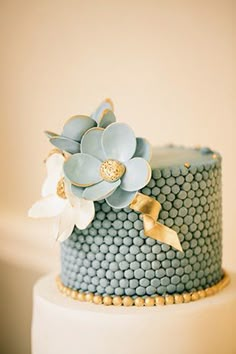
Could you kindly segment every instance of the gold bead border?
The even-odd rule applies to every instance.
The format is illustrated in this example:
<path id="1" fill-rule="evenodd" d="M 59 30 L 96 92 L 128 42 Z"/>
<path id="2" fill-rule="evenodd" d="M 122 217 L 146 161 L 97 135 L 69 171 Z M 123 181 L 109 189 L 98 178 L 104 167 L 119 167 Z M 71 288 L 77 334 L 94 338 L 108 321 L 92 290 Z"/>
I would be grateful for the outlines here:
<path id="1" fill-rule="evenodd" d="M 129 296 L 122 296 L 96 295 L 90 292 L 86 292 L 76 291 L 65 286 L 63 284 L 59 276 L 57 276 L 56 281 L 57 286 L 60 292 L 64 295 L 78 301 L 92 303 L 97 304 L 102 304 L 108 306 L 112 305 L 117 306 L 131 306 L 144 307 L 142 306 L 150 307 L 155 306 L 177 304 L 188 303 L 192 301 L 196 301 L 213 295 L 217 293 L 226 287 L 230 282 L 230 278 L 228 274 L 224 272 L 223 278 L 215 285 L 202 290 L 187 293 L 161 296 L 158 295 L 150 297 L 142 298 L 144 297 L 137 297 L 134 299 Z"/>

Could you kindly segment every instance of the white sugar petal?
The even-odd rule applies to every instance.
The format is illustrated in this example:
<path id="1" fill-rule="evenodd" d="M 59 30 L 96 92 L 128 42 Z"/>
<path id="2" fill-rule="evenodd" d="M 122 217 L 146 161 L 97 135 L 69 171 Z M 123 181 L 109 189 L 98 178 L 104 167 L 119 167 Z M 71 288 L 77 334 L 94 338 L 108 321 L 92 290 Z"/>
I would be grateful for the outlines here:
<path id="1" fill-rule="evenodd" d="M 49 218 L 54 217 L 62 213 L 64 209 L 67 202 L 67 200 L 61 198 L 56 195 L 51 195 L 40 200 L 34 204 L 28 212 L 28 216 L 34 218 Z"/>
<path id="2" fill-rule="evenodd" d="M 47 177 L 44 182 L 42 188 L 41 193 L 42 197 L 45 197 L 49 195 L 54 194 L 56 193 L 57 187 L 58 182 L 63 175 L 63 169 L 64 157 L 61 153 L 56 153 L 50 156 L 49 156 L 47 160 L 46 161 Z"/>
<path id="3" fill-rule="evenodd" d="M 95 213 L 95 209 L 93 201 L 86 200 L 84 199 L 80 199 L 78 204 L 74 208 L 74 223 L 76 224 L 77 228 L 82 230 L 86 228 L 91 223 L 94 218 Z"/>
<path id="4" fill-rule="evenodd" d="M 74 211 L 68 202 L 67 206 L 64 211 L 61 215 L 59 219 L 58 226 L 58 233 L 56 239 L 61 242 L 62 242 L 69 238 L 73 231 L 74 227 Z"/>

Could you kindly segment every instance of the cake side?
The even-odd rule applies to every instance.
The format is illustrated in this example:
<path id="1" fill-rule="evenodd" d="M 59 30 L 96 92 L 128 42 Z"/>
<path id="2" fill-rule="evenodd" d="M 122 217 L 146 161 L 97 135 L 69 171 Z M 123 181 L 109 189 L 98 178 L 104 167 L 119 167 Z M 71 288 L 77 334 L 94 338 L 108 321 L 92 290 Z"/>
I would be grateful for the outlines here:
<path id="1" fill-rule="evenodd" d="M 191 292 L 207 288 L 219 282 L 223 275 L 221 267 L 222 256 L 221 187 L 221 156 L 208 149 L 187 149 L 176 147 L 155 148 L 151 164 L 152 168 L 152 177 L 148 185 L 142 189 L 142 193 L 155 198 L 162 206 L 158 221 L 176 231 L 184 252 L 177 251 L 169 245 L 162 243 L 144 235 L 143 222 L 140 214 L 128 208 L 122 209 L 113 209 L 104 201 L 95 202 L 96 214 L 90 226 L 84 230 L 75 229 L 70 238 L 61 244 L 61 279 L 63 284 L 73 289 L 103 295 L 151 296 L 155 294 L 163 295 L 177 293 Z"/>

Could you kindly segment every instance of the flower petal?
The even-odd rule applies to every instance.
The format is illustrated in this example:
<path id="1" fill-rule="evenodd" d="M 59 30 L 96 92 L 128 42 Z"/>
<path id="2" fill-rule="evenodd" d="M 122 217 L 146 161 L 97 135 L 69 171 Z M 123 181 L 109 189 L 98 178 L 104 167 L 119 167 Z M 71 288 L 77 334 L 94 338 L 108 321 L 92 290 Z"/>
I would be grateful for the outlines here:
<path id="1" fill-rule="evenodd" d="M 98 124 L 104 114 L 104 111 L 108 110 L 113 111 L 114 107 L 113 106 L 113 102 L 109 99 L 105 99 L 99 106 L 96 110 L 91 116 L 92 120 L 93 118 Z"/>
<path id="2" fill-rule="evenodd" d="M 105 181 L 103 181 L 97 184 L 90 187 L 86 188 L 83 194 L 83 198 L 90 200 L 96 201 L 101 200 L 105 198 L 109 195 L 116 190 L 116 189 L 120 184 L 121 183 L 120 180 L 116 180 L 118 181 L 112 183 Z"/>
<path id="3" fill-rule="evenodd" d="M 118 187 L 112 195 L 106 198 L 106 202 L 112 207 L 118 209 L 124 208 L 128 206 L 132 201 L 134 198 L 136 194 L 136 192 L 129 192 L 125 191 L 119 187 Z"/>
<path id="4" fill-rule="evenodd" d="M 100 127 L 105 128 L 109 125 L 115 122 L 116 122 L 116 118 L 113 112 L 114 111 L 109 110 L 105 110 L 104 113 L 99 120 L 98 124 L 99 126 Z"/>
<path id="5" fill-rule="evenodd" d="M 132 192 L 133 191 L 137 191 L 142 188 L 148 184 L 151 178 L 151 168 L 148 162 L 144 159 L 139 157 L 135 157 L 127 162 L 125 165 L 126 167 L 126 171 L 123 177 L 122 178 L 121 185 L 120 187 L 126 191 Z"/>
<path id="6" fill-rule="evenodd" d="M 56 195 L 52 195 L 42 199 L 35 203 L 28 212 L 28 216 L 34 218 L 49 218 L 54 217 L 60 214 L 64 211 L 67 201 L 66 199 L 63 199 Z"/>
<path id="7" fill-rule="evenodd" d="M 59 181 L 63 174 L 63 172 L 64 156 L 60 153 L 54 153 L 54 154 L 48 157 L 46 161 L 47 177 L 44 182 L 42 188 L 41 193 L 42 197 L 45 197 L 49 195 L 54 194 L 56 193 L 58 181 Z"/>
<path id="8" fill-rule="evenodd" d="M 49 131 L 44 131 L 45 135 L 50 139 L 50 138 L 59 136 L 59 135 L 53 132 Z"/>
<path id="9" fill-rule="evenodd" d="M 74 154 L 80 152 L 80 145 L 78 142 L 65 137 L 60 136 L 56 136 L 51 138 L 50 137 L 50 142 L 55 146 L 61 150 L 68 152 L 71 154 Z"/>
<path id="10" fill-rule="evenodd" d="M 68 203 L 64 211 L 61 215 L 58 220 L 56 236 L 56 240 L 62 242 L 69 238 L 71 235 L 73 231 L 75 225 L 74 222 L 74 211 L 70 204 Z"/>
<path id="11" fill-rule="evenodd" d="M 86 153 L 95 157 L 102 161 L 106 159 L 105 154 L 104 154 L 101 141 L 103 133 L 103 129 L 98 127 L 94 127 L 89 130 L 84 134 L 82 139 L 81 142 L 81 151 L 82 153 Z"/>
<path id="12" fill-rule="evenodd" d="M 83 193 L 85 189 L 84 188 L 73 185 L 71 185 L 71 191 L 73 194 L 74 195 L 79 198 L 82 198 Z"/>
<path id="13" fill-rule="evenodd" d="M 102 139 L 102 144 L 105 154 L 108 159 L 115 159 L 119 161 L 124 162 L 128 161 L 134 155 L 136 148 L 136 139 L 134 133 L 131 128 L 127 125 L 123 123 L 113 123 L 107 127 L 104 131 Z"/>
<path id="14" fill-rule="evenodd" d="M 74 184 L 80 187 L 86 187 L 98 183 L 103 179 L 100 175 L 100 171 L 101 161 L 92 156 L 87 154 L 79 153 L 80 154 L 75 154 L 70 157 L 64 164 L 64 172 L 66 177 Z"/>
<path id="15" fill-rule="evenodd" d="M 138 137 L 136 140 L 137 144 L 135 153 L 133 157 L 141 157 L 145 159 L 145 160 L 149 162 L 151 159 L 152 150 L 151 145 L 146 139 Z"/>
<path id="16" fill-rule="evenodd" d="M 65 124 L 63 128 L 62 136 L 74 140 L 78 142 L 80 142 L 81 139 L 84 133 L 89 129 L 95 126 L 96 126 L 96 122 L 91 118 L 87 116 L 81 115 L 77 115 L 72 117 L 65 123 Z"/>
<path id="17" fill-rule="evenodd" d="M 77 228 L 82 230 L 88 227 L 88 226 L 92 221 L 94 219 L 95 213 L 95 209 L 93 201 L 91 201 L 83 199 L 79 199 L 79 203 L 77 203 L 74 207 L 74 223 L 76 224 Z"/>

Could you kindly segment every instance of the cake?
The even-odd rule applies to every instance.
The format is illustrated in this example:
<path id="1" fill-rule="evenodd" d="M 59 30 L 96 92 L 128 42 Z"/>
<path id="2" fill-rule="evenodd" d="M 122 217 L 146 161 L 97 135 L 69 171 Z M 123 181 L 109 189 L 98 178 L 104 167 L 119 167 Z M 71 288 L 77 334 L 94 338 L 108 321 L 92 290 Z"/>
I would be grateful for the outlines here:
<path id="1" fill-rule="evenodd" d="M 213 295 L 220 304 L 214 306 L 215 315 L 223 313 L 223 307 L 236 301 L 235 296 L 226 302 L 223 293 L 215 295 L 229 283 L 229 277 L 222 267 L 222 205 L 221 182 L 221 154 L 205 147 L 186 148 L 172 145 L 152 148 L 145 138 L 136 138 L 132 129 L 127 124 L 116 122 L 112 100 L 105 100 L 91 116 L 75 116 L 66 122 L 61 135 L 47 131 L 47 136 L 55 148 L 50 152 L 46 162 L 48 174 L 42 189 L 42 199 L 33 205 L 29 212 L 30 217 L 54 217 L 54 237 L 61 242 L 61 272 L 56 278 L 57 290 L 52 278 L 44 280 L 47 284 L 45 291 L 56 292 L 52 297 L 57 305 L 55 310 L 51 301 L 47 304 L 38 298 L 43 294 L 35 294 L 34 343 L 38 342 L 39 325 L 44 326 L 35 313 L 48 314 L 54 311 L 55 325 L 58 320 L 55 311 L 59 311 L 65 322 L 64 329 L 58 329 L 60 346 L 51 346 L 57 335 L 54 329 L 45 347 L 41 351 L 35 343 L 34 354 L 49 353 L 62 353 L 68 343 L 71 332 L 69 318 L 73 323 L 83 318 L 86 327 L 89 331 L 89 322 L 93 322 L 103 341 L 106 336 L 105 332 L 99 329 L 98 315 L 110 314 L 106 329 L 111 337 L 109 343 L 115 339 L 114 329 L 123 313 L 127 315 L 127 323 L 131 321 L 134 333 L 140 321 L 148 321 L 159 328 L 157 311 L 162 311 L 161 316 L 165 328 L 158 335 L 159 341 L 163 340 L 168 320 L 173 321 L 176 307 L 181 308 L 182 326 L 194 325 L 194 319 L 189 319 L 188 312 L 202 316 L 212 303 L 207 298 Z M 96 337 L 96 342 L 80 349 L 82 354 L 110 353 L 111 348 Z M 132 349 L 129 345 L 116 353 L 138 353 L 149 334 L 144 329 L 143 342 L 138 338 Z M 76 353 L 76 343 L 71 343 L 70 353 Z M 205 353 L 212 353 L 213 341 Z M 155 349 L 150 347 L 149 353 L 156 353 Z M 229 336 L 224 336 L 223 343 L 229 340 Z M 65 304 L 62 294 L 68 297 Z M 200 319 L 197 326 L 204 326 Z M 50 323 L 49 317 L 42 321 Z M 210 323 L 213 324 L 213 318 L 209 318 Z M 131 328 L 127 325 L 125 332 Z M 187 346 L 185 352 L 190 352 Z"/>

